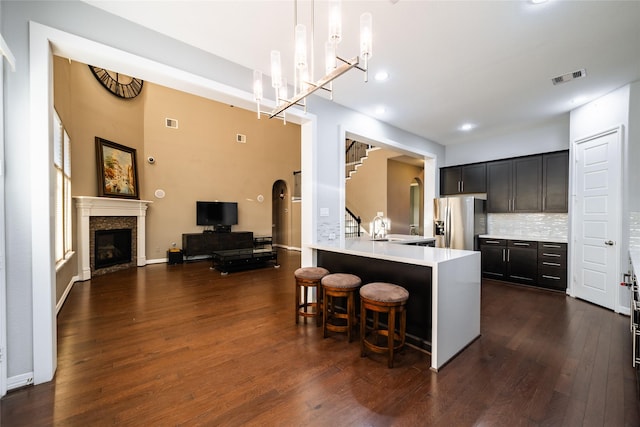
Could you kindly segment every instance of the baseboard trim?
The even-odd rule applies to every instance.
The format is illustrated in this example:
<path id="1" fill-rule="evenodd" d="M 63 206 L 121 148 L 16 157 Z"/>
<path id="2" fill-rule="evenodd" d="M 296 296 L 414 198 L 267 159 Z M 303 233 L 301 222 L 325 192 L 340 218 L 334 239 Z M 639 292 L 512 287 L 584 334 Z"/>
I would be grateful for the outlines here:
<path id="1" fill-rule="evenodd" d="M 58 315 L 64 303 L 74 284 L 80 280 L 79 275 L 78 277 L 77 275 L 72 277 L 70 281 L 66 287 L 63 293 L 58 301 L 56 305 L 56 315 Z"/>
<path id="2" fill-rule="evenodd" d="M 7 390 L 12 390 L 31 385 L 33 385 L 33 372 L 26 373 L 7 378 Z"/>
<path id="3" fill-rule="evenodd" d="M 147 265 L 152 264 L 168 263 L 168 258 L 161 258 L 159 259 L 147 259 L 146 262 Z"/>

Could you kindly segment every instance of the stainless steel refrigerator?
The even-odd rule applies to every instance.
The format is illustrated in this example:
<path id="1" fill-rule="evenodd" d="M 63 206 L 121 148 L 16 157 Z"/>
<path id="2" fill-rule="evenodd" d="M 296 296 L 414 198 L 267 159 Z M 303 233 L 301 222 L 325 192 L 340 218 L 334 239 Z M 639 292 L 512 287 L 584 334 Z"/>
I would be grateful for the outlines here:
<path id="1" fill-rule="evenodd" d="M 447 197 L 434 199 L 434 236 L 436 240 L 436 247 L 443 248 L 461 249 L 470 250 L 478 250 L 478 236 L 482 234 L 486 234 L 487 225 L 486 210 L 486 201 L 475 197 L 467 196 L 461 197 Z"/>

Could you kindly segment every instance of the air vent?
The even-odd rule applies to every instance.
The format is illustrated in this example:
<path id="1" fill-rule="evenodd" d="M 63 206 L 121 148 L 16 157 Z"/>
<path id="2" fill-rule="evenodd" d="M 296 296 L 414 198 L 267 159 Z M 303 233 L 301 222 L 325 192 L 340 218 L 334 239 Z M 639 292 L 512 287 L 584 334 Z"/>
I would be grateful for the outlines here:
<path id="1" fill-rule="evenodd" d="M 165 121 L 166 127 L 176 129 L 178 128 L 178 122 L 176 119 L 166 118 Z"/>
<path id="2" fill-rule="evenodd" d="M 566 83 L 572 80 L 584 77 L 586 76 L 586 71 L 585 69 L 581 69 L 576 71 L 559 76 L 555 77 L 551 79 L 554 86 L 555 85 L 562 84 L 562 83 Z"/>
<path id="3" fill-rule="evenodd" d="M 236 137 L 236 142 L 241 143 L 246 143 L 246 135 L 241 134 L 237 134 Z"/>

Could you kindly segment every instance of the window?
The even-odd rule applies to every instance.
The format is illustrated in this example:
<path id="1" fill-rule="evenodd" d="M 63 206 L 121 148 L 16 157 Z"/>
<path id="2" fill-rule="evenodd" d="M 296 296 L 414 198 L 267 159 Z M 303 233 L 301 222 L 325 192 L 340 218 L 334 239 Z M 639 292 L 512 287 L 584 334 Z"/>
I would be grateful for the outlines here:
<path id="1" fill-rule="evenodd" d="M 72 249 L 72 245 L 71 176 L 70 139 L 57 113 L 54 112 L 54 163 L 56 179 L 55 198 L 55 257 L 56 263 L 63 261 L 70 253 Z"/>

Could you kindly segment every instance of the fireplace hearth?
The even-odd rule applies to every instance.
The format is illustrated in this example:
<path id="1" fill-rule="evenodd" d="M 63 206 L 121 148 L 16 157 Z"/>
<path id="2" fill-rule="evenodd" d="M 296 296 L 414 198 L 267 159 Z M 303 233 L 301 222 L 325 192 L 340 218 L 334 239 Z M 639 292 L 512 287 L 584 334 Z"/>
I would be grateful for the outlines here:
<path id="1" fill-rule="evenodd" d="M 108 230 L 95 230 L 94 243 L 95 252 L 94 256 L 95 262 L 95 270 L 121 264 L 129 264 L 132 260 L 132 229 L 110 229 Z"/>

